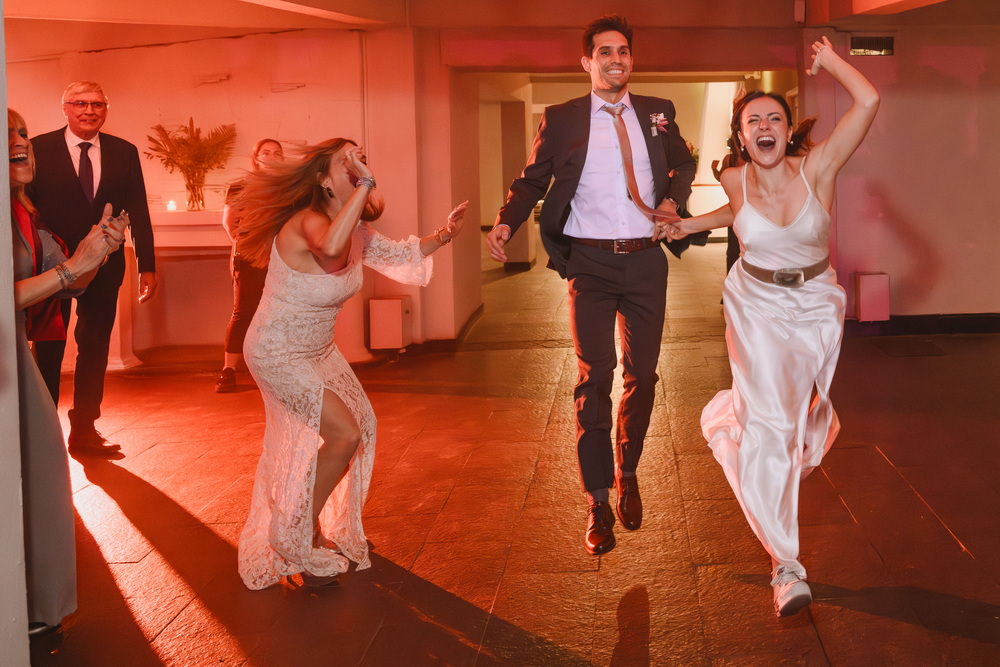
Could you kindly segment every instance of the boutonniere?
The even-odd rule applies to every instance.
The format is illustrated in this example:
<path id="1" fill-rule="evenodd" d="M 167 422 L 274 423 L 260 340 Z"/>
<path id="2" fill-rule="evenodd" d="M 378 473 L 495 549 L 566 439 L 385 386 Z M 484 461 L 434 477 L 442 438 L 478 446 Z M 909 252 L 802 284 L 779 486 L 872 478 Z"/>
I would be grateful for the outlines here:
<path id="1" fill-rule="evenodd" d="M 664 115 L 663 113 L 654 113 L 649 116 L 651 124 L 651 136 L 656 137 L 659 131 L 666 131 L 669 121 Z"/>

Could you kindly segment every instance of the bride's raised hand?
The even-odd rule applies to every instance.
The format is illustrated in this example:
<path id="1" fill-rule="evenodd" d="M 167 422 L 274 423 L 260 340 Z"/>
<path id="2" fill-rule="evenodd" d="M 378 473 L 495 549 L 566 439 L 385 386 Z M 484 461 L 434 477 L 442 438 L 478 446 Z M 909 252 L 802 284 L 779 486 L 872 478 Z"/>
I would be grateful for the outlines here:
<path id="1" fill-rule="evenodd" d="M 811 67 L 807 72 L 810 76 L 815 76 L 823 65 L 823 59 L 830 57 L 837 57 L 827 36 L 822 36 L 820 40 L 815 41 L 811 46 L 813 52 L 812 57 L 813 59 Z"/>

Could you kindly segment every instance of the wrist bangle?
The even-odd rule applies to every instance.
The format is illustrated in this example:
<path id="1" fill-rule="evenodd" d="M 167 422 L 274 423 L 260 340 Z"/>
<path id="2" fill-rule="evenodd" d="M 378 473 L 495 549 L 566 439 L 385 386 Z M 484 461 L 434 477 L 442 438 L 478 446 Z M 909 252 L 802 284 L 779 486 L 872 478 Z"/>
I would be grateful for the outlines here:
<path id="1" fill-rule="evenodd" d="M 355 188 L 365 185 L 371 190 L 376 189 L 376 182 L 374 178 L 367 176 L 359 177 L 355 186 Z"/>
<path id="2" fill-rule="evenodd" d="M 440 246 L 444 246 L 452 241 L 452 237 L 449 237 L 446 241 L 442 237 L 442 232 L 447 230 L 443 227 L 438 228 L 434 234 L 434 237 Z"/>
<path id="3" fill-rule="evenodd" d="M 64 290 L 77 280 L 77 276 L 70 270 L 66 267 L 65 263 L 59 263 L 54 267 L 61 285 Z"/>

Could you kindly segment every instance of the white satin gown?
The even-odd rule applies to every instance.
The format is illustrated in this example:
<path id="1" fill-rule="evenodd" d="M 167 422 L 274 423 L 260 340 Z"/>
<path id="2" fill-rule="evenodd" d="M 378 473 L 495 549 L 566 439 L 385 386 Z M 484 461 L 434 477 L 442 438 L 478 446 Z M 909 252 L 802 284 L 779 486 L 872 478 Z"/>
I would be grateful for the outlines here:
<path id="1" fill-rule="evenodd" d="M 261 589 L 278 582 L 282 576 L 305 572 L 318 576 L 332 576 L 346 571 L 351 560 L 360 570 L 371 566 L 362 521 L 362 509 L 371 479 L 375 449 L 376 419 L 364 390 L 334 342 L 336 318 L 343 304 L 363 287 L 362 263 L 397 281 L 426 286 L 432 274 L 432 259 L 421 254 L 416 236 L 405 242 L 391 241 L 362 223 L 354 234 L 348 266 L 333 274 L 308 274 L 291 269 L 273 246 L 263 295 L 244 344 L 245 360 L 262 394 L 267 418 L 262 453 L 258 464 L 247 522 L 241 534 L 238 552 L 239 573 L 248 589 Z M 320 418 L 324 391 L 333 391 L 350 410 L 360 429 L 361 441 L 347 471 L 321 511 L 319 519 L 322 534 L 337 545 L 341 553 L 313 545 L 314 528 L 312 522 L 316 456 L 321 443 Z"/>
<path id="2" fill-rule="evenodd" d="M 839 432 L 839 421 L 830 401 L 829 392 L 841 345 L 846 297 L 832 268 L 794 289 L 760 281 L 746 273 L 736 261 L 724 282 L 723 295 L 727 345 L 733 380 L 732 389 L 719 392 L 702 411 L 702 431 L 738 499 L 751 528 L 774 560 L 805 578 L 807 573 L 799 560 L 798 513 L 800 481 L 817 466 Z M 808 267 L 828 256 L 829 217 L 803 176 L 804 158 L 799 171 L 808 195 L 796 218 L 788 226 L 778 226 L 754 208 L 746 199 L 746 164 L 742 170 L 744 201 L 732 224 L 742 244 L 742 257 L 753 266 L 769 269 Z"/>

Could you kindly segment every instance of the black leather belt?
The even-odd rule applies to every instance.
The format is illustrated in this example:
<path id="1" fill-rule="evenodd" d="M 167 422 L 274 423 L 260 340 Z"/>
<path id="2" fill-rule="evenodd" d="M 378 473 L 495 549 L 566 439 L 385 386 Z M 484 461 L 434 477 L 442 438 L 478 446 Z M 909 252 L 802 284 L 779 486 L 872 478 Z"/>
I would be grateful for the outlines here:
<path id="1" fill-rule="evenodd" d="M 654 242 L 650 238 L 646 237 L 630 239 L 588 239 L 571 237 L 573 242 L 610 251 L 616 254 L 627 254 L 660 246 L 658 242 Z"/>
<path id="2" fill-rule="evenodd" d="M 807 281 L 825 272 L 829 265 L 829 256 L 813 265 L 801 268 L 786 268 L 774 270 L 757 267 L 741 259 L 742 269 L 754 278 L 763 282 L 785 287 L 800 287 Z"/>

